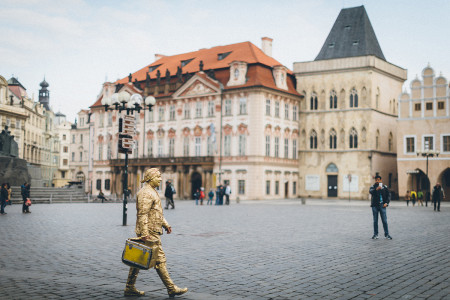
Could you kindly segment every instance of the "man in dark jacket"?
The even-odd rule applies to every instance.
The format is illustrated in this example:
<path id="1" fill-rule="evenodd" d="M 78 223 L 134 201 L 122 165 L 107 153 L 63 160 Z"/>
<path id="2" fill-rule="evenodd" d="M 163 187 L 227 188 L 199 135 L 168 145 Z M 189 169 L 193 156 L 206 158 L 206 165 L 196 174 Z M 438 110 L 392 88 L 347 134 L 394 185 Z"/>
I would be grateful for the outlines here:
<path id="1" fill-rule="evenodd" d="M 434 204 L 434 211 L 436 211 L 436 207 L 438 212 L 440 211 L 440 205 L 441 201 L 445 198 L 444 192 L 439 182 L 433 187 L 432 196 L 432 200 Z"/>
<path id="2" fill-rule="evenodd" d="M 6 201 L 8 198 L 8 193 L 6 183 L 4 183 L 1 185 L 0 196 L 0 208 L 1 206 L 0 213 L 2 215 L 7 214 L 4 210 L 4 209 L 6 205 Z"/>
<path id="3" fill-rule="evenodd" d="M 390 194 L 387 186 L 382 184 L 382 178 L 378 174 L 375 178 L 375 185 L 371 186 L 369 191 L 371 195 L 371 204 L 373 215 L 374 234 L 372 239 L 378 239 L 378 213 L 380 216 L 382 221 L 385 237 L 385 238 L 390 240 L 393 238 L 389 235 L 387 219 L 386 209 L 390 202 Z"/>
<path id="4" fill-rule="evenodd" d="M 21 187 L 21 193 L 23 201 L 23 205 L 22 210 L 23 213 L 30 213 L 29 208 L 30 207 L 26 205 L 26 202 L 27 198 L 30 198 L 30 184 L 25 182 Z"/>
<path id="5" fill-rule="evenodd" d="M 165 209 L 168 209 L 170 204 L 171 205 L 173 210 L 175 208 L 174 206 L 173 195 L 175 190 L 174 189 L 172 185 L 170 180 L 169 180 L 167 181 L 166 182 L 166 187 L 165 191 L 166 203 Z"/>

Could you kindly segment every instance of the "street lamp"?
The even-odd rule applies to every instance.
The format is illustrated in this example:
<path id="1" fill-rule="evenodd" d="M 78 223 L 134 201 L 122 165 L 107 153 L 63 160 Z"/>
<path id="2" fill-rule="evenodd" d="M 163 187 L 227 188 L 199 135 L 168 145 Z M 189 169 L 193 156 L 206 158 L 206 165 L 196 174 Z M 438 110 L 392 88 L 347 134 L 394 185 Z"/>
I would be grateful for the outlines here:
<path id="1" fill-rule="evenodd" d="M 125 110 L 127 116 L 132 115 L 135 110 L 138 113 L 147 106 L 150 112 L 157 101 L 153 96 L 148 96 L 144 99 L 140 94 L 135 94 L 131 95 L 127 92 L 123 91 L 119 93 L 115 93 L 110 97 L 104 97 L 101 102 L 105 109 L 105 111 L 109 111 L 116 110 L 120 113 Z M 128 189 L 128 155 L 131 151 L 132 137 L 135 133 L 135 120 L 133 119 L 124 117 L 119 119 L 119 152 L 124 153 L 125 159 L 123 185 L 123 226 L 127 225 L 127 201 L 129 192 Z"/>
<path id="2" fill-rule="evenodd" d="M 427 192 L 431 197 L 430 190 L 430 181 L 428 177 L 428 161 L 429 157 L 434 157 L 434 156 L 438 157 L 439 155 L 439 151 L 434 151 L 429 149 L 429 141 L 425 141 L 424 147 L 424 151 L 420 152 L 420 151 L 417 152 L 417 156 L 421 155 L 422 157 L 426 157 L 426 174 L 428 181 L 427 188 Z M 424 196 L 427 197 L 427 195 Z"/>

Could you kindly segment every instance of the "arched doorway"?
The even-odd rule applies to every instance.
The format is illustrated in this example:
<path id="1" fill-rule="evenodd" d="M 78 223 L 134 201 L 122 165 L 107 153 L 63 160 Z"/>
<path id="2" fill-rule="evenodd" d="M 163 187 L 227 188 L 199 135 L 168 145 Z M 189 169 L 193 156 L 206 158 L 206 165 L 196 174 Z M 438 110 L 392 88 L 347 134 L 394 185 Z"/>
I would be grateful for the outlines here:
<path id="1" fill-rule="evenodd" d="M 450 198 L 450 168 L 446 168 L 441 174 L 438 180 L 444 190 L 445 197 L 447 198 L 443 199 L 448 201 Z M 433 183 L 433 187 L 434 185 L 436 183 Z"/>
<path id="2" fill-rule="evenodd" d="M 337 197 L 338 195 L 338 177 L 337 172 L 338 174 L 338 169 L 336 165 L 334 163 L 330 163 L 327 167 L 326 169 L 327 177 L 327 196 L 330 197 Z"/>
<path id="3" fill-rule="evenodd" d="M 412 191 L 417 191 L 415 192 L 422 191 L 427 191 L 427 188 L 431 186 L 430 185 L 429 179 L 425 173 L 421 170 L 419 169 L 415 169 L 417 170 L 411 171 L 409 173 L 408 183 L 407 186 L 407 190 Z"/>
<path id="4" fill-rule="evenodd" d="M 193 172 L 191 175 L 191 184 L 192 190 L 191 188 L 192 194 L 191 196 L 193 196 L 193 194 L 198 188 L 199 190 L 201 186 L 202 188 L 202 179 L 201 174 L 197 172 Z"/>

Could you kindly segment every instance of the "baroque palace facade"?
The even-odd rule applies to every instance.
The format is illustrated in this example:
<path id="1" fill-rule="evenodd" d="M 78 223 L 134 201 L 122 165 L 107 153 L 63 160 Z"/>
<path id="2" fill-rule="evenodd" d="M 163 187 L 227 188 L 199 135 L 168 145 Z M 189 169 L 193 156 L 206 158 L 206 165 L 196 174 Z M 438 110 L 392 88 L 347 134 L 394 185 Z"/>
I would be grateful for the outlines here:
<path id="1" fill-rule="evenodd" d="M 101 190 L 106 194 L 122 194 L 124 155 L 118 153 L 118 111 L 106 111 L 101 104 L 103 97 L 109 97 L 116 92 L 138 93 L 144 97 L 152 95 L 156 98 L 156 104 L 151 112 L 145 110 L 135 115 L 137 126 L 134 149 L 129 159 L 129 188 L 134 195 L 141 186 L 140 180 L 146 168 L 157 167 L 162 171 L 163 183 L 170 178 L 174 182 L 178 197 L 191 199 L 193 191 L 203 186 L 207 192 L 219 184 L 230 184 L 233 199 L 261 199 L 298 197 L 298 116 L 302 95 L 296 90 L 295 79 L 292 72 L 271 57 L 272 39 L 262 38 L 262 50 L 250 42 L 246 42 L 169 56 L 156 55 L 156 61 L 123 79 L 113 83 L 105 83 L 97 100 L 91 107 L 90 121 L 92 125 L 90 132 L 93 144 L 93 159 L 89 177 L 92 193 L 96 194 Z"/>
<path id="2" fill-rule="evenodd" d="M 369 186 L 373 184 L 375 174 L 381 174 L 383 181 L 392 191 L 397 192 L 396 143 L 397 134 L 396 125 L 398 99 L 403 83 L 407 77 L 407 71 L 386 61 L 364 7 L 342 9 L 315 61 L 294 63 L 294 70 L 297 81 L 298 92 L 306 96 L 300 110 L 299 175 L 300 197 L 355 199 L 368 199 Z"/>

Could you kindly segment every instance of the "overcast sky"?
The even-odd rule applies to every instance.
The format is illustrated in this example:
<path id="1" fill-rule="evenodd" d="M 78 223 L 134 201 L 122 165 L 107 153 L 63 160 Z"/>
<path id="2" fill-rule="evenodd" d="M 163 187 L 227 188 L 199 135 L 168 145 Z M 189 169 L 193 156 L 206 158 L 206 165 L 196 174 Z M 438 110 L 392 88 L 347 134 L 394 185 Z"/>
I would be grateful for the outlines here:
<path id="1" fill-rule="evenodd" d="M 198 49 L 249 41 L 261 48 L 261 37 L 273 37 L 273 57 L 292 70 L 294 62 L 311 61 L 316 57 L 341 9 L 364 5 L 387 61 L 408 70 L 408 79 L 403 87 L 409 89 L 410 82 L 429 63 L 438 76 L 441 71 L 445 78 L 450 79 L 450 41 L 449 37 L 450 19 L 450 1 L 444 0 L 423 1 L 413 0 L 240 0 L 138 0 L 130 1 L 110 0 L 106 1 L 70 0 L 0 0 L 0 74 L 8 80 L 13 74 L 27 89 L 28 94 L 38 100 L 39 83 L 45 78 L 50 85 L 50 104 L 55 112 L 62 111 L 72 123 L 80 109 L 86 109 L 94 103 L 105 80 L 112 81 L 124 77 L 153 62 L 155 53 L 170 55 L 194 51 Z"/>

